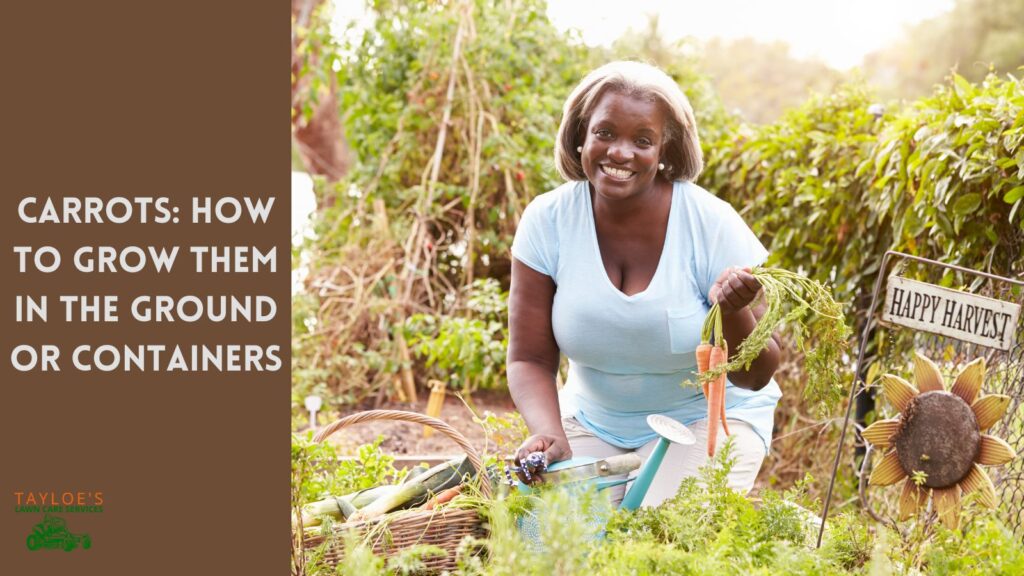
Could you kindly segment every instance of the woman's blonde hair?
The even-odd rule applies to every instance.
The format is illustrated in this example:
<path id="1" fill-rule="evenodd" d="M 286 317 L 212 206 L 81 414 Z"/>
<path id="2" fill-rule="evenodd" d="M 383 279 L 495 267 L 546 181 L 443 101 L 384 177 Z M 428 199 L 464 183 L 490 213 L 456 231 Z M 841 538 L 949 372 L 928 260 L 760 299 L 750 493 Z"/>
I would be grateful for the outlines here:
<path id="1" fill-rule="evenodd" d="M 591 114 L 603 95 L 610 92 L 657 102 L 663 106 L 667 116 L 663 156 L 660 160 L 666 165 L 662 174 L 669 180 L 694 180 L 703 169 L 703 161 L 694 114 L 690 103 L 675 81 L 663 71 L 651 65 L 630 61 L 616 61 L 604 65 L 590 72 L 575 88 L 566 101 L 555 147 L 555 163 L 560 174 L 567 180 L 586 180 L 577 147 L 582 145 Z"/>

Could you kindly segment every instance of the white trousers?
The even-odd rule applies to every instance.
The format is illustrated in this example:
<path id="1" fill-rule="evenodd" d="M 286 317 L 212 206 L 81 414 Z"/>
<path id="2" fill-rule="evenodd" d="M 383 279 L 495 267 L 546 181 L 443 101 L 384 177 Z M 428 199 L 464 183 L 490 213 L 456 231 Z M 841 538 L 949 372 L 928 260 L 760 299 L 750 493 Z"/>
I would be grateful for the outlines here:
<path id="1" fill-rule="evenodd" d="M 671 444 L 642 502 L 643 507 L 655 506 L 675 496 L 683 479 L 697 475 L 698 469 L 708 463 L 707 446 L 707 420 L 701 420 L 687 426 L 697 438 L 693 445 Z M 743 494 L 748 493 L 753 486 L 766 454 L 764 443 L 751 426 L 743 421 L 728 419 L 728 423 L 733 440 L 732 456 L 735 462 L 728 477 L 729 487 Z M 574 456 L 588 456 L 600 459 L 635 451 L 646 462 L 657 444 L 657 439 L 635 449 L 626 449 L 611 445 L 595 436 L 573 417 L 566 417 L 561 420 Z M 613 504 L 618 505 L 631 483 L 623 486 L 606 489 Z M 721 449 L 727 438 L 720 427 L 716 442 L 716 452 Z"/>

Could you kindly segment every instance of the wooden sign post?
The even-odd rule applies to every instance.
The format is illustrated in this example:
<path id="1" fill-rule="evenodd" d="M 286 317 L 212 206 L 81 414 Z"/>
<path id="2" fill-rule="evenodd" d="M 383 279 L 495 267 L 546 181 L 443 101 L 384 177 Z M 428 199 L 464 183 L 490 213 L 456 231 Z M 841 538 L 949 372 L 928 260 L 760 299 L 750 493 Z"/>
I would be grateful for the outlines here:
<path id="1" fill-rule="evenodd" d="M 1020 305 L 896 276 L 888 279 L 884 306 L 881 317 L 882 321 L 921 331 L 929 332 L 1005 351 L 1012 348 L 1020 312 Z"/>

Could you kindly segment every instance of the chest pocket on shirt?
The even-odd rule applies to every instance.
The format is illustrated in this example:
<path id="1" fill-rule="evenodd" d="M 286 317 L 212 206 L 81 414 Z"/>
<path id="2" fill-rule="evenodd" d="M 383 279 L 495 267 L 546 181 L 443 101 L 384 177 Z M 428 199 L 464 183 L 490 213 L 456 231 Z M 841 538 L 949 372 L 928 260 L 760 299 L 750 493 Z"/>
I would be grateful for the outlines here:
<path id="1" fill-rule="evenodd" d="M 669 332 L 670 349 L 673 354 L 693 353 L 700 342 L 701 333 L 705 312 L 701 307 L 694 308 L 666 308 L 666 313 Z"/>

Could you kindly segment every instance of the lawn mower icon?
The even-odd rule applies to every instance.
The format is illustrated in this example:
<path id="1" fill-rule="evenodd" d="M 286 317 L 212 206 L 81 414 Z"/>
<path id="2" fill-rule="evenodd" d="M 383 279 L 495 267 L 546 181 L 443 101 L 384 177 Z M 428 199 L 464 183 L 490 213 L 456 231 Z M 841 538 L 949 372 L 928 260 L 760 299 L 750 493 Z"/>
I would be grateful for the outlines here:
<path id="1" fill-rule="evenodd" d="M 88 534 L 78 535 L 72 534 L 67 528 L 63 518 L 46 514 L 41 522 L 35 525 L 32 532 L 28 536 L 26 542 L 28 549 L 32 551 L 42 548 L 52 549 L 59 548 L 70 552 L 80 545 L 82 549 L 89 549 L 91 545 L 91 540 Z"/>

